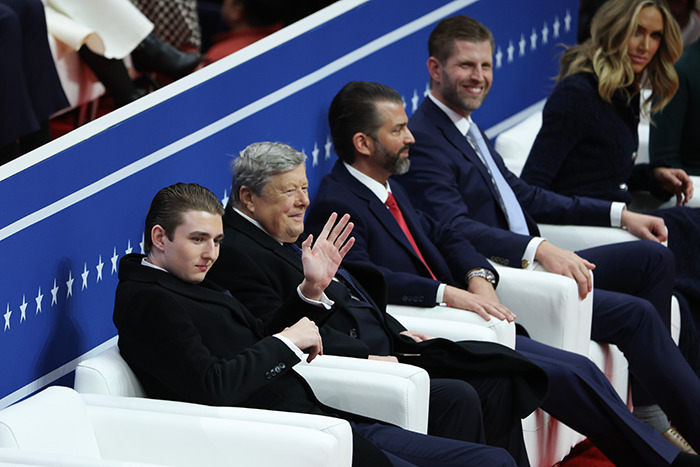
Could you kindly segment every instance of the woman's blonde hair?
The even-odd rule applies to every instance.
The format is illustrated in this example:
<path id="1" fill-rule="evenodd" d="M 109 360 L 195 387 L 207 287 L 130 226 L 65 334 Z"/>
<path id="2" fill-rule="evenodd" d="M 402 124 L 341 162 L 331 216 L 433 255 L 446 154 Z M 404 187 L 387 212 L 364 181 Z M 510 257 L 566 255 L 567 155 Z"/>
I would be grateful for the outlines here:
<path id="1" fill-rule="evenodd" d="M 661 13 L 664 25 L 663 33 L 658 50 L 645 69 L 646 78 L 652 89 L 652 95 L 645 100 L 643 107 L 645 114 L 652 101 L 651 112 L 658 112 L 670 101 L 678 88 L 678 78 L 673 65 L 681 56 L 683 48 L 682 39 L 679 27 L 671 15 L 664 0 L 608 0 L 596 13 L 591 24 L 591 37 L 584 43 L 567 49 L 561 59 L 561 69 L 557 81 L 580 72 L 592 72 L 598 77 L 598 92 L 605 101 L 610 102 L 616 91 L 621 88 L 630 100 L 632 96 L 627 89 L 635 83 L 636 78 L 627 51 L 628 44 L 637 29 L 640 12 L 647 7 L 654 7 Z M 637 83 L 637 92 L 642 83 Z"/>

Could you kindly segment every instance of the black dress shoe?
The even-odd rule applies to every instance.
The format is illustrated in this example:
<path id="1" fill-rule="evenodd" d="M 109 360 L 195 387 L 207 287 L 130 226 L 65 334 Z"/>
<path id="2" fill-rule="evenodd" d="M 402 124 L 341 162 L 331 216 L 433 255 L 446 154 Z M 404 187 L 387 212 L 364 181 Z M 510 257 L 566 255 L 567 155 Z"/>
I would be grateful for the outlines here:
<path id="1" fill-rule="evenodd" d="M 172 79 L 178 79 L 192 72 L 200 62 L 202 58 L 199 53 L 189 53 L 183 52 L 164 42 L 151 32 L 131 54 L 132 59 L 134 66 L 137 70 L 146 72 L 151 71 L 160 73 Z"/>

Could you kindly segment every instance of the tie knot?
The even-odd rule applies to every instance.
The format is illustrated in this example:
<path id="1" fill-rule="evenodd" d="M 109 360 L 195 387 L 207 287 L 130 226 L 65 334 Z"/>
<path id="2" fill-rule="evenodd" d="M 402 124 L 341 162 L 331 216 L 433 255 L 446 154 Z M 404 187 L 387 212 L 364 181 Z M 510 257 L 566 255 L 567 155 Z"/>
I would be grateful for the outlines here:
<path id="1" fill-rule="evenodd" d="M 392 193 L 390 192 L 389 191 L 387 199 L 385 202 L 386 205 L 391 208 L 396 207 L 398 207 L 395 199 Z"/>

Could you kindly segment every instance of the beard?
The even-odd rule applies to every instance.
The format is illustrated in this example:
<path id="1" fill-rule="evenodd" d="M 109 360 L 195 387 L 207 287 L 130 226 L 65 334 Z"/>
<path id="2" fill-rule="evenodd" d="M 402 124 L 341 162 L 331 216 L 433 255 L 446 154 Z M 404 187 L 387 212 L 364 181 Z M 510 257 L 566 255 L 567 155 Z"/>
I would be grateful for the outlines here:
<path id="1" fill-rule="evenodd" d="M 377 159 L 383 168 L 390 172 L 393 175 L 401 175 L 406 173 L 410 167 L 410 159 L 401 157 L 401 153 L 411 147 L 407 145 L 403 147 L 396 153 L 391 153 L 378 141 L 375 140 L 377 153 L 376 155 Z"/>
<path id="2" fill-rule="evenodd" d="M 479 108 L 487 96 L 490 90 L 490 86 L 484 88 L 484 93 L 480 96 L 474 96 L 466 95 L 460 92 L 461 87 L 457 85 L 455 81 L 451 80 L 449 76 L 443 76 L 443 82 L 440 88 L 440 93 L 447 105 L 456 109 L 460 109 L 464 114 L 469 114 Z"/>

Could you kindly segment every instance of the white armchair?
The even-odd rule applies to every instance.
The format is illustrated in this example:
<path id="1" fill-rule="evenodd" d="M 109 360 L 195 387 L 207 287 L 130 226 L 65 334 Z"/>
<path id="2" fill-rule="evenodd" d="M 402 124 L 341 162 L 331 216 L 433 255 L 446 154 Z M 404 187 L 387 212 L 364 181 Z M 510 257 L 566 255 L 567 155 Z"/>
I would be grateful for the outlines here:
<path id="1" fill-rule="evenodd" d="M 333 356 L 318 356 L 311 364 L 301 363 L 294 368 L 309 382 L 318 398 L 324 403 L 332 407 L 389 422 L 424 434 L 427 430 L 428 403 L 430 387 L 428 374 L 425 370 L 409 365 Z M 114 346 L 94 357 L 77 364 L 74 388 L 79 392 L 106 395 L 145 397 L 143 390 L 135 375 L 120 355 L 118 347 Z M 203 414 L 211 415 L 212 408 L 196 404 L 188 404 L 201 410 Z"/>
<path id="2" fill-rule="evenodd" d="M 572 279 L 543 272 L 523 270 L 495 265 L 500 277 L 497 292 L 500 300 L 518 315 L 517 321 L 524 325 L 534 339 L 552 346 L 585 355 L 589 355 L 592 302 L 590 295 L 583 301 L 579 299 L 577 286 Z M 493 319 L 486 321 L 474 313 L 447 307 L 421 308 L 390 305 L 388 311 L 408 328 L 453 340 L 482 340 L 500 343 L 515 348 L 514 324 Z M 584 437 L 541 410 L 537 410 L 523 421 L 523 431 L 531 466 L 546 466 L 555 464 L 562 460 L 578 442 L 582 441 Z M 627 386 L 627 365 L 623 358 L 623 366 L 611 366 L 609 370 L 618 377 L 616 389 L 626 396 Z M 483 327 L 479 331 L 473 327 Z"/>
<path id="3" fill-rule="evenodd" d="M 352 437 L 349 425 L 345 420 L 301 414 L 288 414 L 297 417 L 293 424 L 280 424 L 270 421 L 268 411 L 249 409 L 238 409 L 247 413 L 243 421 L 232 417 L 212 417 L 202 414 L 186 414 L 164 410 L 152 410 L 143 407 L 145 400 L 99 396 L 86 397 L 69 388 L 53 386 L 0 412 L 0 447 L 19 451 L 49 454 L 58 459 L 67 456 L 94 460 L 97 466 L 105 460 L 178 466 L 198 465 L 219 466 L 231 465 L 268 466 L 286 465 L 309 466 L 351 466 Z M 119 407 L 112 406 L 116 399 L 121 399 Z M 132 407 L 134 400 L 141 407 Z"/>

